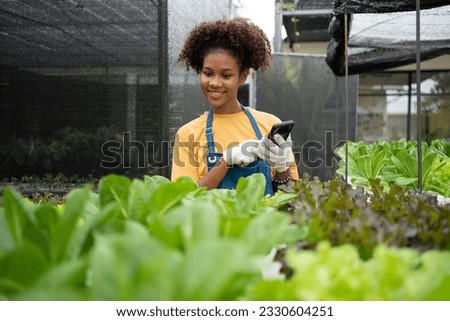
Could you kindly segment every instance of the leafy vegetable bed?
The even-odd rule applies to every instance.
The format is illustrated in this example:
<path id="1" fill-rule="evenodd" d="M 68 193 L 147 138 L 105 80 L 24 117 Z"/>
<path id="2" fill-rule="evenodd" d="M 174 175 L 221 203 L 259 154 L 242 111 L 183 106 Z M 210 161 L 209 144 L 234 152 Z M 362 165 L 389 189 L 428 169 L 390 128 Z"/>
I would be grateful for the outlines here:
<path id="1" fill-rule="evenodd" d="M 75 189 L 68 194 L 65 204 L 33 203 L 8 187 L 3 191 L 3 206 L 0 210 L 0 299 L 15 300 L 274 300 L 282 299 L 359 300 L 446 300 L 450 299 L 449 206 L 438 206 L 435 199 L 409 194 L 400 189 L 376 193 L 370 199 L 363 189 L 354 189 L 338 180 L 325 183 L 307 178 L 302 179 L 291 193 L 278 192 L 274 197 L 264 197 L 264 179 L 262 175 L 254 175 L 240 181 L 235 191 L 199 189 L 193 180 L 184 177 L 172 183 L 159 175 L 131 180 L 123 176 L 109 175 L 100 180 L 97 193 L 90 187 Z M 267 254 L 279 247 L 278 258 L 285 263 L 282 274 L 268 278 L 264 272 L 272 265 Z"/>
<path id="2" fill-rule="evenodd" d="M 383 191 L 379 180 L 368 179 L 374 193 L 368 193 L 361 187 L 355 188 L 337 179 L 327 182 L 305 178 L 296 185 L 298 196 L 286 208 L 291 214 L 297 224 L 308 227 L 308 232 L 305 238 L 287 249 L 285 257 L 289 274 L 293 275 L 288 280 L 261 280 L 250 288 L 246 298 L 253 300 L 450 300 L 450 204 L 439 206 L 435 196 L 417 194 L 410 190 L 395 185 L 387 192 Z"/>
<path id="3" fill-rule="evenodd" d="M 415 190 L 417 190 L 418 184 L 418 166 L 417 145 L 417 141 L 411 141 L 399 140 L 401 141 L 383 142 L 377 142 L 372 144 L 368 144 L 363 142 L 349 142 L 345 145 L 337 150 L 336 153 L 341 159 L 340 166 L 338 173 L 345 178 L 345 171 L 346 149 L 348 149 L 348 176 L 352 184 L 370 189 L 371 186 L 368 180 L 378 178 L 381 180 L 381 185 L 387 188 L 391 185 L 396 185 Z M 436 140 L 429 144 L 422 142 L 422 190 L 435 192 L 446 197 L 450 197 L 450 142 L 445 140 Z"/>

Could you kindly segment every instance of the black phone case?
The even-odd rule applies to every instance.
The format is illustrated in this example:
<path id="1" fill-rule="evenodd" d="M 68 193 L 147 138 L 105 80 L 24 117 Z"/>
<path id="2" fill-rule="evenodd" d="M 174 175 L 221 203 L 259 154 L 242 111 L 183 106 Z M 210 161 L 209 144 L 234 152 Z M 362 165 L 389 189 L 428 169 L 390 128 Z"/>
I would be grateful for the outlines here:
<path id="1" fill-rule="evenodd" d="M 276 143 L 274 139 L 274 134 L 279 134 L 286 140 L 291 132 L 293 127 L 296 123 L 292 120 L 287 120 L 289 121 L 284 121 L 280 123 L 274 124 L 268 136 L 268 137 L 272 142 Z"/>

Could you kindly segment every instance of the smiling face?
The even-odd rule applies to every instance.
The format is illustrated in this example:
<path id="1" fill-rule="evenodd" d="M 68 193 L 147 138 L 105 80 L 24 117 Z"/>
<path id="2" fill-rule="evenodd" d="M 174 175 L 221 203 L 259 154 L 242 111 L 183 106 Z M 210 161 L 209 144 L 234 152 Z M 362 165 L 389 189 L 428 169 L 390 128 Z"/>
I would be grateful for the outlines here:
<path id="1" fill-rule="evenodd" d="M 241 72 L 235 57 L 226 51 L 218 49 L 210 52 L 205 55 L 202 69 L 200 73 L 200 84 L 203 94 L 204 94 L 213 110 L 213 113 L 224 114 L 228 114 L 240 112 L 241 110 L 237 100 L 237 94 L 239 85 L 245 82 L 248 75 L 248 70 Z"/>

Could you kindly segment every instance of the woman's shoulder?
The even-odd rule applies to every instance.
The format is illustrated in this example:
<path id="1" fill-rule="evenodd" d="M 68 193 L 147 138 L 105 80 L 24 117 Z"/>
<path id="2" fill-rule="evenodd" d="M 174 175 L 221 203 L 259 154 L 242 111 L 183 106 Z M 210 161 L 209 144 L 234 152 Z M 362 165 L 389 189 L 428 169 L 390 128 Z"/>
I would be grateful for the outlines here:
<path id="1" fill-rule="evenodd" d="M 263 135 L 266 135 L 271 129 L 274 124 L 278 123 L 282 121 L 276 116 L 270 113 L 254 109 L 254 108 L 247 107 L 248 109 L 254 117 Z"/>
<path id="2" fill-rule="evenodd" d="M 272 124 L 277 123 L 282 121 L 276 116 L 270 113 L 258 110 L 255 109 L 250 107 L 246 107 L 252 114 L 255 118 L 256 120 L 260 122 Z"/>

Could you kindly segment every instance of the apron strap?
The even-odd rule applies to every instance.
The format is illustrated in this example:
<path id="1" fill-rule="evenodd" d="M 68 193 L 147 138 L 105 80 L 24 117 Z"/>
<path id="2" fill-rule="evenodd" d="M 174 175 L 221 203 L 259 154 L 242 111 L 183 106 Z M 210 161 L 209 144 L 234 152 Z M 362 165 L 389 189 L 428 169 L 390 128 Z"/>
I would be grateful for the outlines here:
<path id="1" fill-rule="evenodd" d="M 250 121 L 257 138 L 260 139 L 262 139 L 262 135 L 260 131 L 252 114 L 247 109 L 246 110 L 242 104 L 241 103 L 241 108 L 243 109 Z"/>
<path id="2" fill-rule="evenodd" d="M 213 113 L 211 108 L 208 113 L 206 124 L 205 133 L 207 141 L 208 147 L 208 157 L 213 157 L 215 152 L 214 141 L 212 122 L 213 120 Z M 252 114 L 240 103 L 240 105 L 242 109 L 246 114 L 251 124 L 257 138 L 258 139 L 262 139 L 262 135 L 260 131 Z"/>
<path id="3" fill-rule="evenodd" d="M 212 122 L 212 109 L 210 109 L 208 114 L 206 123 L 205 134 L 207 139 L 208 149 L 208 157 L 214 154 L 215 153 L 214 140 Z"/>

